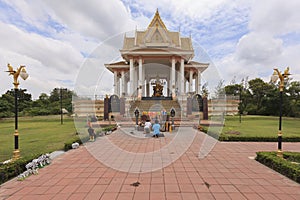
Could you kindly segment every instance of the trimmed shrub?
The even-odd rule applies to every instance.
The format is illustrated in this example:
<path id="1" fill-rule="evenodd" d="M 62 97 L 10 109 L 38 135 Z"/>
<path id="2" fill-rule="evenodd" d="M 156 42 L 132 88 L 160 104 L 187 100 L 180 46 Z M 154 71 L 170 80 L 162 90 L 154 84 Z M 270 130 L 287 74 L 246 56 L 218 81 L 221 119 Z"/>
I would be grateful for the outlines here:
<path id="1" fill-rule="evenodd" d="M 261 163 L 280 173 L 285 176 L 299 183 L 300 183 L 300 165 L 298 164 L 290 163 L 292 162 L 287 159 L 284 158 L 291 157 L 294 159 L 298 160 L 300 156 L 300 153 L 287 152 L 283 153 L 283 158 L 278 157 L 275 152 L 257 152 L 257 155 L 256 160 Z"/>
<path id="2" fill-rule="evenodd" d="M 221 135 L 219 138 L 220 141 L 241 141 L 258 142 L 277 142 L 278 140 L 278 138 L 274 137 L 256 137 L 258 136 L 252 137 L 248 137 L 242 136 L 244 137 L 237 136 L 233 136 L 222 134 Z M 283 137 L 282 140 L 282 142 L 300 142 L 300 137 Z"/>
<path id="3" fill-rule="evenodd" d="M 88 141 L 89 139 L 89 138 L 87 135 L 86 137 L 80 138 L 79 137 L 76 139 L 74 139 L 64 143 L 64 151 L 68 151 L 68 150 L 72 149 L 72 144 L 76 142 L 80 144 L 80 145 Z"/>
<path id="4" fill-rule="evenodd" d="M 27 158 L 21 158 L 13 162 L 7 163 L 9 164 L 4 164 L 0 165 L 0 184 L 1 184 L 17 176 L 22 173 L 26 170 L 26 168 L 25 166 L 34 159 L 40 156 L 41 155 L 34 155 L 36 156 L 31 156 Z"/>

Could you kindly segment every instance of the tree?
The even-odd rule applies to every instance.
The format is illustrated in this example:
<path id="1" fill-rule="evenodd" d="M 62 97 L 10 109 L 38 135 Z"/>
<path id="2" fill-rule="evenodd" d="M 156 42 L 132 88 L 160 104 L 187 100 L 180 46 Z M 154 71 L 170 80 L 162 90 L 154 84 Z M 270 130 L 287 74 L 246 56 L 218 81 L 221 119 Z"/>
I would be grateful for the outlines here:
<path id="1" fill-rule="evenodd" d="M 11 117 L 11 113 L 15 113 L 15 103 L 14 105 L 15 99 L 15 92 L 12 88 L 12 90 L 8 90 L 6 93 L 1 96 L 1 104 L 3 104 L 2 108 L 1 108 L 3 113 L 0 115 L 3 117 Z M 30 108 L 32 103 L 31 94 L 27 93 L 27 90 L 25 89 L 19 89 L 17 99 L 18 97 L 18 110 L 20 113 L 20 115 L 25 115 L 28 107 L 29 108 Z"/>
<path id="2" fill-rule="evenodd" d="M 54 88 L 50 94 L 49 100 L 51 105 L 52 109 L 51 113 L 54 114 L 60 114 L 60 100 L 62 94 L 62 104 L 63 108 L 67 109 L 71 114 L 72 110 L 72 98 L 75 93 L 72 91 L 67 89 L 55 88 Z"/>
<path id="3" fill-rule="evenodd" d="M 225 81 L 224 80 L 220 80 L 218 83 L 218 84 L 215 88 L 215 97 L 218 98 L 224 98 L 226 93 L 225 94 L 224 83 Z"/>
<path id="4" fill-rule="evenodd" d="M 0 118 L 11 117 L 15 114 L 11 111 L 12 109 L 12 105 L 5 99 L 4 98 L 0 98 Z"/>
<path id="5" fill-rule="evenodd" d="M 272 85 L 269 84 L 264 82 L 262 79 L 258 78 L 251 80 L 247 83 L 249 83 L 249 90 L 252 95 L 253 99 L 252 103 L 255 105 L 256 113 L 254 114 L 258 114 L 262 108 L 262 106 L 263 98 L 266 97 L 267 92 L 268 92 L 273 89 Z"/>
<path id="6" fill-rule="evenodd" d="M 287 94 L 289 94 L 288 98 L 289 100 L 289 108 L 290 108 L 287 114 L 289 116 L 296 117 L 300 117 L 300 82 L 298 81 L 294 81 L 290 83 L 288 88 L 287 89 Z"/>
<path id="7" fill-rule="evenodd" d="M 208 88 L 208 84 L 206 81 L 206 83 L 202 85 L 201 92 L 201 96 L 204 97 L 208 97 L 209 93 Z"/>
<path id="8" fill-rule="evenodd" d="M 225 89 L 226 96 L 227 95 L 238 96 L 240 93 L 242 89 L 242 86 L 239 84 L 235 84 L 233 85 L 229 85 L 225 86 L 224 90 Z"/>

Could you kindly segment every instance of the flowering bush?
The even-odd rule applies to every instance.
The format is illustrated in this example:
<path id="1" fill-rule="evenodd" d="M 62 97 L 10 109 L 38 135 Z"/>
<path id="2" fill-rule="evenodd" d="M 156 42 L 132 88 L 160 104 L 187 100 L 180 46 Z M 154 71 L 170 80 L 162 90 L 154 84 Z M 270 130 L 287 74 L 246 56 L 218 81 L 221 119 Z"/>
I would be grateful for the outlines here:
<path id="1" fill-rule="evenodd" d="M 38 169 L 44 167 L 46 165 L 50 164 L 50 154 L 46 154 L 42 155 L 36 159 L 33 159 L 32 161 L 25 165 L 26 169 L 26 171 L 17 176 L 18 180 L 23 180 L 27 177 L 32 174 L 36 174 L 38 173 Z"/>

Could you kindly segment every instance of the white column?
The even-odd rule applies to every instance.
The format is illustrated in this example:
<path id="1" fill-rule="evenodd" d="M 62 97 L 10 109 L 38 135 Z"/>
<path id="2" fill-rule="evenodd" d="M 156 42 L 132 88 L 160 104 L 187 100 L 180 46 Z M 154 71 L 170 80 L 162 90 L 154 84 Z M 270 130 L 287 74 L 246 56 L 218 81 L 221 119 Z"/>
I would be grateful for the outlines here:
<path id="1" fill-rule="evenodd" d="M 186 86 L 187 80 L 184 80 L 184 94 L 188 93 L 187 92 L 187 90 Z"/>
<path id="2" fill-rule="evenodd" d="M 121 93 L 122 91 L 121 95 L 123 96 L 123 93 L 125 97 L 125 74 L 123 69 L 121 72 L 121 77 L 122 89 Z"/>
<path id="3" fill-rule="evenodd" d="M 120 83 L 120 77 L 117 77 L 117 94 L 120 98 L 121 94 L 120 92 L 121 88 L 120 90 L 120 85 L 121 81 Z"/>
<path id="4" fill-rule="evenodd" d="M 135 78 L 134 91 L 137 92 L 138 84 L 138 67 L 135 67 L 135 74 L 134 72 L 135 76 L 134 75 Z M 137 93 L 136 96 L 138 95 Z"/>
<path id="5" fill-rule="evenodd" d="M 142 59 L 143 58 L 139 57 L 139 61 L 138 74 L 138 89 L 139 87 L 138 92 L 138 98 L 141 99 L 142 95 L 142 84 L 143 86 L 142 81 L 143 76 L 142 73 L 143 75 L 142 71 L 143 73 L 142 66 Z"/>
<path id="6" fill-rule="evenodd" d="M 175 59 L 176 58 L 172 57 L 172 62 L 171 77 L 171 85 L 172 91 L 171 89 L 172 93 L 172 97 L 174 98 L 176 97 L 175 90 Z"/>
<path id="7" fill-rule="evenodd" d="M 189 82 L 189 92 L 192 92 L 193 78 L 193 72 L 190 68 Z"/>
<path id="8" fill-rule="evenodd" d="M 180 84 L 181 82 L 180 87 L 180 93 L 182 96 L 185 91 L 184 87 L 185 88 L 184 73 L 184 60 L 185 59 L 181 58 L 180 74 Z"/>
<path id="9" fill-rule="evenodd" d="M 142 66 L 142 96 L 145 96 L 145 83 L 146 85 L 145 80 L 145 66 Z"/>
<path id="10" fill-rule="evenodd" d="M 198 70 L 197 69 L 195 80 L 195 89 L 196 95 L 198 92 L 198 72 L 197 74 Z"/>
<path id="11" fill-rule="evenodd" d="M 201 71 L 199 70 L 197 70 L 197 83 L 196 81 L 197 89 L 196 91 L 199 95 L 201 91 Z"/>
<path id="12" fill-rule="evenodd" d="M 117 75 L 117 71 L 114 71 L 114 94 L 118 94 L 118 82 L 117 77 L 118 79 Z"/>
<path id="13" fill-rule="evenodd" d="M 130 58 L 130 75 L 129 79 L 130 85 L 130 97 L 133 93 L 134 91 L 133 87 L 134 89 L 134 73 L 133 60 L 134 59 Z"/>

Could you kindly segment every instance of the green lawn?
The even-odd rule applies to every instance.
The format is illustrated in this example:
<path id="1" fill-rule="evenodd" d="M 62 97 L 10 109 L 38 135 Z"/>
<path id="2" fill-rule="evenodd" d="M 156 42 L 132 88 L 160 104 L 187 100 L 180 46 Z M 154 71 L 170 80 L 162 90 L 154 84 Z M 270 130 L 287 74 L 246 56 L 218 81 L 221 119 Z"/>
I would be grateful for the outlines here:
<path id="1" fill-rule="evenodd" d="M 19 143 L 21 154 L 23 157 L 50 152 L 64 148 L 64 143 L 79 138 L 77 137 L 73 119 L 65 116 L 63 125 L 60 124 L 60 116 L 44 116 L 42 117 L 19 117 Z M 242 116 L 242 123 L 239 123 L 239 116 L 226 117 L 225 125 L 222 130 L 222 135 L 236 137 L 270 137 L 277 138 L 278 126 L 278 117 L 254 116 Z M 14 131 L 14 119 L 0 119 L 0 163 L 11 158 L 14 146 L 14 139 L 13 135 Z M 283 118 L 282 127 L 283 133 L 283 137 L 296 137 L 300 138 L 300 118 Z M 80 125 L 79 132 L 82 132 L 83 135 L 87 134 L 84 126 L 86 122 L 86 118 L 76 122 Z M 234 132 L 240 132 L 240 135 L 228 134 L 229 131 Z"/>
<path id="2" fill-rule="evenodd" d="M 62 126 L 60 123 L 60 116 L 45 116 L 41 117 L 19 117 L 19 147 L 21 152 L 21 156 L 25 157 L 38 154 L 50 152 L 64 148 L 64 143 L 73 139 L 77 138 L 76 131 L 74 125 L 73 119 L 69 117 L 64 117 L 64 122 Z M 12 153 L 14 149 L 14 119 L 0 119 L 0 139 L 1 143 L 0 148 L 0 163 L 12 157 Z"/>
<path id="3" fill-rule="evenodd" d="M 279 121 L 278 117 L 268 116 L 242 116 L 242 123 L 239 122 L 239 116 L 227 116 L 225 121 L 225 125 L 222 130 L 222 135 L 237 136 L 234 134 L 228 134 L 231 133 L 238 132 L 240 133 L 239 137 L 272 137 L 277 138 L 277 136 L 279 125 Z M 300 118 L 290 118 L 282 117 L 282 129 L 283 137 L 300 137 Z"/>

